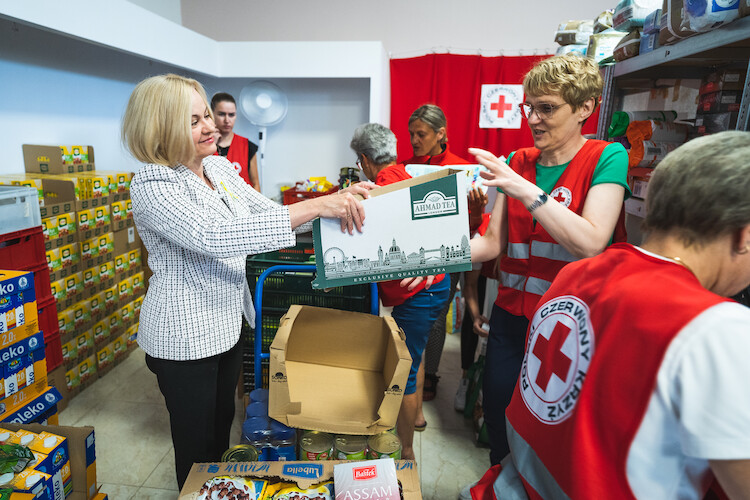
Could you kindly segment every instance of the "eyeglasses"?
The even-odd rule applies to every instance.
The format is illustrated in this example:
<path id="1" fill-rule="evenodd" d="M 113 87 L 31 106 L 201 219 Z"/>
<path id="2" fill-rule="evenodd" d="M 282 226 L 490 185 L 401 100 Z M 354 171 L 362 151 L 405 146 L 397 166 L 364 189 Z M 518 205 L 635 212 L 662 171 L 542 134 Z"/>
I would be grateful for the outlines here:
<path id="1" fill-rule="evenodd" d="M 357 167 L 358 167 L 360 171 L 362 170 L 361 159 L 358 155 L 356 162 L 355 163 Z"/>
<path id="2" fill-rule="evenodd" d="M 541 104 L 538 106 L 534 106 L 528 103 L 521 103 L 518 105 L 521 111 L 521 112 L 526 119 L 529 119 L 535 111 L 537 115 L 540 119 L 546 119 L 550 118 L 553 113 L 558 109 L 568 103 L 564 103 L 559 105 L 553 105 L 546 103 Z"/>

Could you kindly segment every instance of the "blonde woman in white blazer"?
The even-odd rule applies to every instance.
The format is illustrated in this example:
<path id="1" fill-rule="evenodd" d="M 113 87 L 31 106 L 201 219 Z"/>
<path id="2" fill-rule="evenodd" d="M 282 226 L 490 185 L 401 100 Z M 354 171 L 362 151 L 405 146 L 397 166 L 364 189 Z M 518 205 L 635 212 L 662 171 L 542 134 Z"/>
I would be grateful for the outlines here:
<path id="1" fill-rule="evenodd" d="M 254 310 L 245 275 L 245 256 L 292 246 L 296 243 L 295 233 L 310 229 L 309 222 L 317 217 L 340 218 L 343 231 L 361 230 L 365 215 L 362 205 L 351 193 L 366 195 L 371 184 L 358 184 L 341 194 L 325 196 L 287 206 L 279 206 L 247 185 L 225 158 L 215 155 L 215 126 L 203 87 L 194 80 L 170 74 L 151 77 L 139 83 L 132 93 L 123 120 L 123 141 L 134 157 L 145 164 L 132 179 L 131 188 L 135 225 L 149 253 L 148 263 L 153 273 L 141 311 L 138 342 L 146 354 L 147 365 L 156 375 L 169 412 L 174 447 L 177 479 L 180 490 L 193 463 L 217 461 L 229 445 L 229 435 L 234 412 L 234 393 L 241 368 L 240 330 L 243 311 L 251 325 L 254 321 Z"/>

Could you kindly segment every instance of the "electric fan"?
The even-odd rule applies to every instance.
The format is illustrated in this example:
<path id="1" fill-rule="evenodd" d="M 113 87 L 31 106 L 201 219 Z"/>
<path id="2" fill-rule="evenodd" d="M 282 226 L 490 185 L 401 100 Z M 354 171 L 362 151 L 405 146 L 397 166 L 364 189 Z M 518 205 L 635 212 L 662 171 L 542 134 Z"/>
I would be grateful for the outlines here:
<path id="1" fill-rule="evenodd" d="M 264 156 L 267 131 L 267 127 L 280 123 L 286 117 L 288 106 L 288 100 L 283 91 L 276 85 L 267 81 L 260 80 L 253 82 L 242 90 L 240 94 L 239 107 L 244 116 L 253 124 L 259 127 L 258 164 L 260 187 L 267 195 L 267 190 L 263 178 L 265 163 Z"/>

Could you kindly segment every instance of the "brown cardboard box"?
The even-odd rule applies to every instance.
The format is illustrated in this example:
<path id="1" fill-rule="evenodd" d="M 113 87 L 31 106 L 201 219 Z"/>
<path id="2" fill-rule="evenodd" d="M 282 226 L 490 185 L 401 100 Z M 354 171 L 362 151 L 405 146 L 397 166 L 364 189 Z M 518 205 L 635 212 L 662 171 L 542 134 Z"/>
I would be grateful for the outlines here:
<path id="1" fill-rule="evenodd" d="M 77 165 L 64 165 L 62 159 L 62 153 L 59 146 L 49 146 L 22 144 L 25 171 L 32 173 L 55 174 L 68 174 L 76 172 Z"/>
<path id="2" fill-rule="evenodd" d="M 65 500 L 85 500 L 94 498 L 97 493 L 96 476 L 96 462 L 94 428 L 90 426 L 75 427 L 33 424 L 24 424 L 2 423 L 1 427 L 14 432 L 20 429 L 24 429 L 36 433 L 46 432 L 65 437 L 68 442 L 68 448 L 71 472 L 73 491 Z"/>
<path id="3" fill-rule="evenodd" d="M 405 336 L 392 318 L 316 307 L 293 305 L 281 320 L 280 325 L 270 349 L 269 416 L 291 427 L 344 434 L 371 435 L 391 429 L 395 426 L 411 364 L 411 357 L 404 341 Z"/>
<path id="4" fill-rule="evenodd" d="M 180 493 L 179 500 L 196 499 L 203 484 L 208 480 L 217 476 L 246 476 L 246 477 L 279 479 L 296 483 L 300 488 L 308 488 L 318 483 L 333 479 L 334 466 L 344 462 L 340 461 L 323 461 L 311 462 L 289 461 L 281 462 L 239 462 L 197 463 L 193 465 Z M 398 480 L 402 483 L 404 500 L 421 500 L 422 496 L 420 486 L 417 465 L 414 461 L 399 460 L 395 462 Z"/>
<path id="5" fill-rule="evenodd" d="M 135 249 L 139 249 L 141 245 L 141 241 L 135 228 L 131 225 L 123 230 L 114 231 L 114 236 L 113 251 L 115 256 L 121 255 Z M 128 219 L 132 222 L 132 219 Z"/>

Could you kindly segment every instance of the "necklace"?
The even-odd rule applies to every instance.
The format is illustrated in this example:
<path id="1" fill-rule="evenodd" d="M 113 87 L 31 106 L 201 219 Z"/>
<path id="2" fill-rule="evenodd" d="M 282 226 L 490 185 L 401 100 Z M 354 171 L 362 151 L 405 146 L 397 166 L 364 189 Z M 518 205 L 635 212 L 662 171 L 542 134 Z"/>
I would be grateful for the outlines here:
<path id="1" fill-rule="evenodd" d="M 695 276 L 696 276 L 694 271 L 679 257 L 666 257 L 672 260 L 678 264 L 686 268 L 689 272 Z"/>

